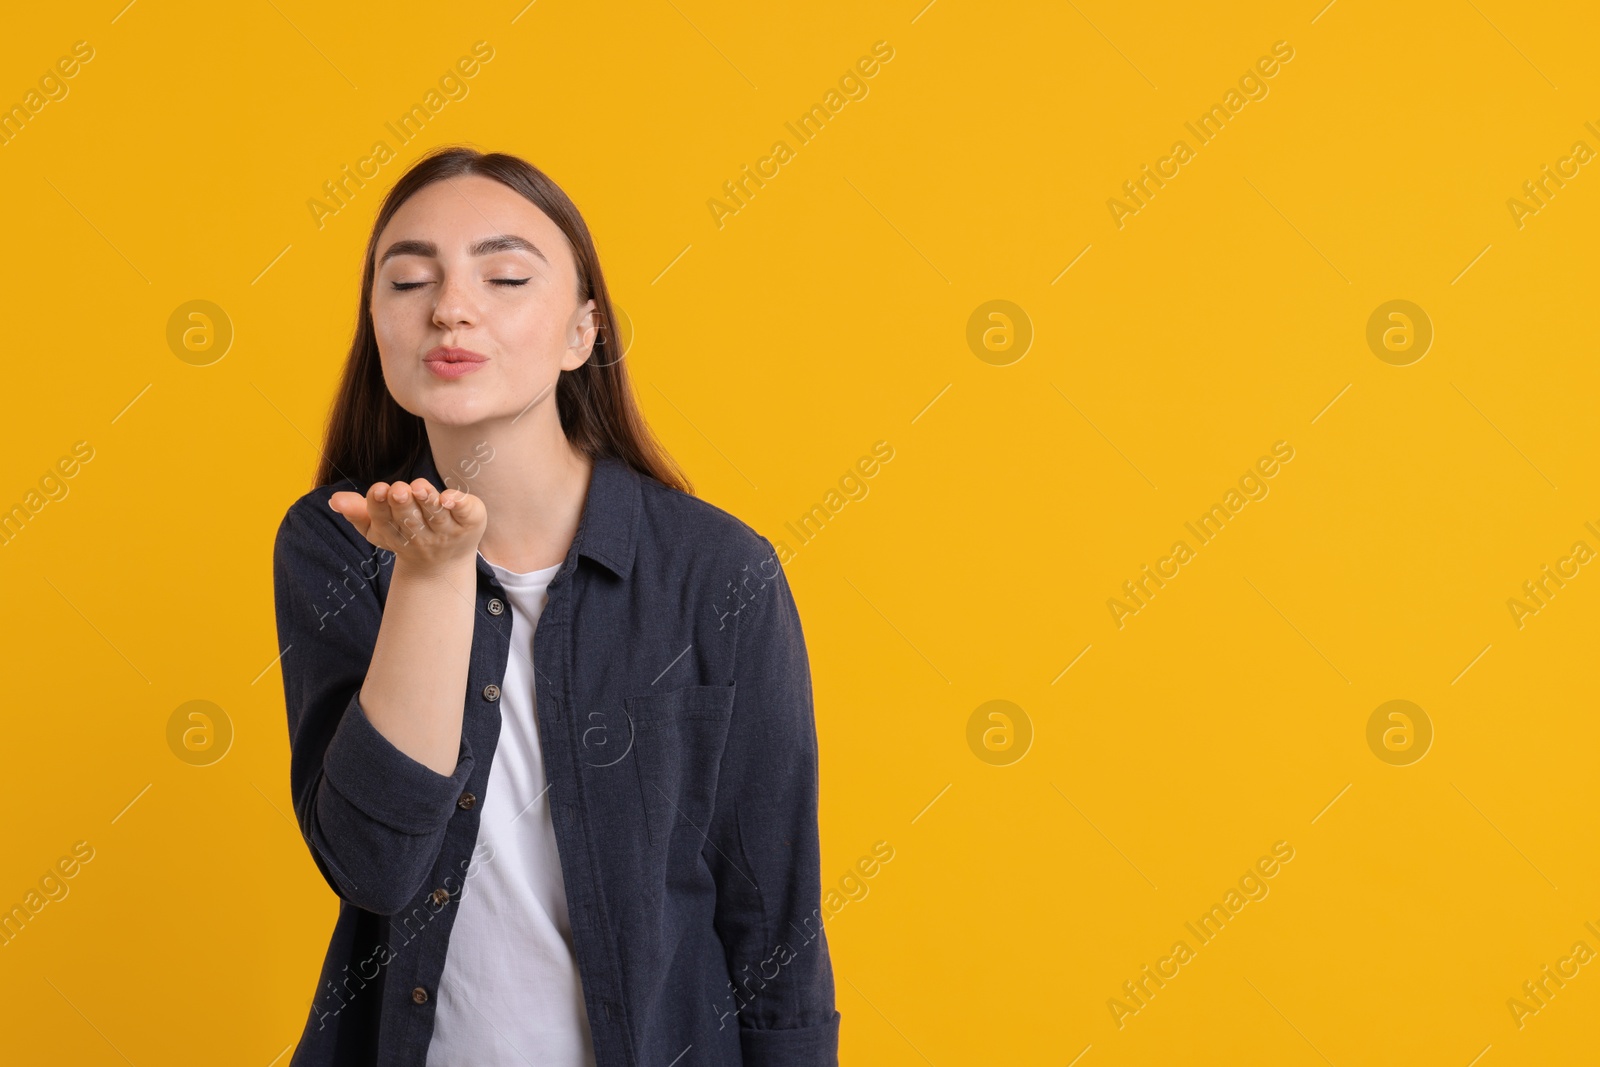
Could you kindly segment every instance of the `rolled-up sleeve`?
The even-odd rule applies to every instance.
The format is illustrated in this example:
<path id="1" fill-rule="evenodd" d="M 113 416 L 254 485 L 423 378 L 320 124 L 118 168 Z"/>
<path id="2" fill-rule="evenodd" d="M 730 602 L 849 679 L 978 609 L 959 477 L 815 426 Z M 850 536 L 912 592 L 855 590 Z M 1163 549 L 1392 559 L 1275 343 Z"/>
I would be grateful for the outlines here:
<path id="1" fill-rule="evenodd" d="M 376 584 L 377 549 L 364 553 L 322 517 L 306 514 L 315 494 L 290 508 L 277 530 L 273 561 L 275 610 L 291 750 L 291 792 L 298 823 L 316 864 L 331 888 L 342 898 L 363 909 L 385 915 L 397 914 L 413 899 L 437 859 L 450 820 L 474 765 L 470 747 L 464 736 L 454 774 L 443 775 L 398 750 L 368 719 L 358 697 L 373 655 L 382 615 Z M 347 522 L 323 502 L 330 518 Z"/>
<path id="2" fill-rule="evenodd" d="M 760 538 L 767 562 L 760 574 L 764 581 L 737 615 L 734 706 L 718 778 L 716 802 L 703 854 L 716 883 L 714 924 L 725 949 L 729 972 L 736 983 L 743 1062 L 749 1067 L 836 1067 L 840 1021 L 821 908 L 821 872 L 818 821 L 818 751 L 808 656 L 796 604 L 769 540 Z"/>

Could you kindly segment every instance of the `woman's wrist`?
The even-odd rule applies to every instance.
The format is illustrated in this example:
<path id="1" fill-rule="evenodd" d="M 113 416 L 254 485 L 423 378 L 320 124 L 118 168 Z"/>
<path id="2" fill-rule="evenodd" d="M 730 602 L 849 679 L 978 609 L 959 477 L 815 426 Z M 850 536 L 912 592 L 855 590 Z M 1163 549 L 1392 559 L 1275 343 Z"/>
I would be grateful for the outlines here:
<path id="1" fill-rule="evenodd" d="M 394 580 L 419 585 L 447 585 L 459 591 L 473 589 L 475 585 L 476 560 L 477 554 L 475 549 L 472 555 L 451 560 L 433 561 L 409 560 L 397 553 L 394 565 Z"/>

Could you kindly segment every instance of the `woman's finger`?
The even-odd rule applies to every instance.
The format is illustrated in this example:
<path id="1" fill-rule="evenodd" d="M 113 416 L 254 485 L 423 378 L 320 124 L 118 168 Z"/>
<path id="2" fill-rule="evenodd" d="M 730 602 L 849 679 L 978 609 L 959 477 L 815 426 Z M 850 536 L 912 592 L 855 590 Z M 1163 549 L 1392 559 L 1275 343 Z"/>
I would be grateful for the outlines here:
<path id="1" fill-rule="evenodd" d="M 365 498 L 359 494 L 351 491 L 341 491 L 332 495 L 329 500 L 330 507 L 339 513 L 365 537 L 372 521 Z"/>
<path id="2" fill-rule="evenodd" d="M 418 504 L 420 513 L 427 527 L 436 531 L 448 528 L 448 519 L 441 504 L 439 495 L 426 479 L 418 478 L 410 484 L 414 498 Z"/>
<path id="3" fill-rule="evenodd" d="M 479 498 L 460 490 L 450 489 L 442 497 L 443 507 L 450 513 L 450 519 L 459 528 L 473 527 L 481 523 L 482 502 Z"/>
<path id="4" fill-rule="evenodd" d="M 366 498 L 367 506 L 373 528 L 381 531 L 380 536 L 383 541 L 392 543 L 381 545 L 391 550 L 404 540 L 394 517 L 390 488 L 387 483 L 375 482 L 369 488 Z"/>
<path id="5" fill-rule="evenodd" d="M 400 529 L 404 543 L 408 542 L 427 525 L 417 505 L 413 491 L 407 482 L 396 482 L 390 487 L 389 496 L 390 508 L 394 524 Z"/>

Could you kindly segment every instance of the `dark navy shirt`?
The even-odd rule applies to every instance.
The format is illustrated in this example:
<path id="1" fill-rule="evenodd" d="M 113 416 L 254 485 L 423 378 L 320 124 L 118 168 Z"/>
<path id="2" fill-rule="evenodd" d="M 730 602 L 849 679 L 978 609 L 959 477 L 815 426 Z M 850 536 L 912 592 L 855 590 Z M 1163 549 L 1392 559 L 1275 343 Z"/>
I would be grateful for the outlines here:
<path id="1" fill-rule="evenodd" d="M 839 1021 L 820 898 L 817 749 L 809 664 L 796 604 L 770 542 L 733 515 L 604 456 L 595 460 L 580 525 L 537 625 L 533 652 L 538 728 L 577 964 L 598 1067 L 836 1065 Z M 393 554 L 372 545 L 327 502 L 335 491 L 368 489 L 348 480 L 307 493 L 287 509 L 274 546 L 275 607 L 289 727 L 293 805 L 311 856 L 342 904 L 293 1067 L 424 1067 L 451 929 L 475 862 L 479 815 L 501 726 L 499 698 L 509 655 L 512 613 L 486 560 L 478 556 L 475 618 L 458 763 L 446 776 L 402 753 L 371 724 L 359 701 L 393 572 Z M 418 464 L 391 480 L 423 478 L 445 488 L 426 447 Z"/>

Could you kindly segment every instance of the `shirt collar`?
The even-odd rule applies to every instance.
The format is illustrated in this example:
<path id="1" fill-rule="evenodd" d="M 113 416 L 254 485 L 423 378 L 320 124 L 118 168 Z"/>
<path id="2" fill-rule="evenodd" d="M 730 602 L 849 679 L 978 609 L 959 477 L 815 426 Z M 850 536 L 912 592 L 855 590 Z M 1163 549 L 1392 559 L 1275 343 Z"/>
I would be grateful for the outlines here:
<path id="1" fill-rule="evenodd" d="M 574 550 L 606 567 L 619 577 L 629 577 L 634 559 L 642 493 L 639 473 L 621 459 L 613 456 L 595 457 L 580 523 L 574 541 Z M 437 489 L 446 488 L 440 476 L 429 447 L 424 446 L 407 479 L 424 478 Z M 480 555 L 480 570 L 487 570 Z"/>

